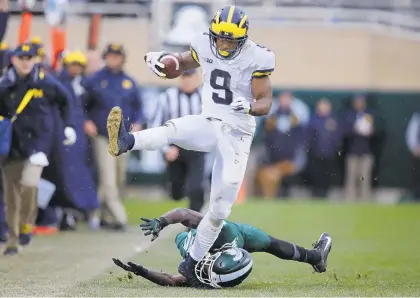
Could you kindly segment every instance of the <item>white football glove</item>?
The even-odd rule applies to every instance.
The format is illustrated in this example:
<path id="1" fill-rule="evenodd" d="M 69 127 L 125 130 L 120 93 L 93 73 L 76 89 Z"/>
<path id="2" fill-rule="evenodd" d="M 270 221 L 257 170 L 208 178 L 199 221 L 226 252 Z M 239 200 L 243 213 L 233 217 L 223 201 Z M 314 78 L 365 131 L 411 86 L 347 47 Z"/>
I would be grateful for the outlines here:
<path id="1" fill-rule="evenodd" d="M 242 97 L 236 97 L 231 104 L 232 109 L 236 112 L 245 114 L 249 114 L 251 110 L 251 103 L 246 99 Z"/>
<path id="2" fill-rule="evenodd" d="M 72 145 L 76 142 L 77 136 L 75 131 L 74 128 L 67 126 L 69 127 L 65 127 L 64 132 L 64 134 L 66 138 L 63 142 L 64 145 L 68 146 Z"/>
<path id="3" fill-rule="evenodd" d="M 45 167 L 49 165 L 49 163 L 46 154 L 42 152 L 38 152 L 34 154 L 33 154 L 29 157 L 29 161 L 32 165 Z"/>
<path id="4" fill-rule="evenodd" d="M 168 53 L 162 51 L 160 52 L 148 52 L 145 56 L 144 58 L 147 65 L 157 76 L 161 78 L 165 78 L 167 74 L 162 73 L 161 70 L 165 67 L 164 64 L 159 61 L 159 60 Z"/>

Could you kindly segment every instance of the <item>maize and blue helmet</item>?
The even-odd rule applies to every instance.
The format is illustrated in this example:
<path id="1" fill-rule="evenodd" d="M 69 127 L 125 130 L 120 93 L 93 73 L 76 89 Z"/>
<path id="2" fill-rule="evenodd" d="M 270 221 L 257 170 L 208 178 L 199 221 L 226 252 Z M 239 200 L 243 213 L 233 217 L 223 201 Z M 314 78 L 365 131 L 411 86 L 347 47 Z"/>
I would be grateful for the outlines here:
<path id="1" fill-rule="evenodd" d="M 220 59 L 232 59 L 238 56 L 248 37 L 248 32 L 249 24 L 247 15 L 237 6 L 232 5 L 223 8 L 217 12 L 211 21 L 211 25 L 209 30 L 210 38 L 210 43 L 213 54 Z M 231 49 L 218 49 L 216 43 L 217 40 L 222 40 L 232 42 L 236 42 L 236 46 Z"/>

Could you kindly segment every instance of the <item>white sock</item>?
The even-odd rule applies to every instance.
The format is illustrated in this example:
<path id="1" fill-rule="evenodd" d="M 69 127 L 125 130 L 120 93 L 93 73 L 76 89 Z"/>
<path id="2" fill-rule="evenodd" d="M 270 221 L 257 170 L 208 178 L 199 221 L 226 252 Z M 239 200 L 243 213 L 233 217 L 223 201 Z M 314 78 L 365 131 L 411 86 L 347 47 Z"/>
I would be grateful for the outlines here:
<path id="1" fill-rule="evenodd" d="M 138 132 L 131 133 L 135 137 L 134 147 L 130 150 L 156 150 L 162 148 L 169 143 L 169 138 L 174 135 L 176 131 L 174 125 L 165 126 L 154 128 L 148 129 Z"/>
<path id="2" fill-rule="evenodd" d="M 223 226 L 223 220 L 217 219 L 209 210 L 203 218 L 197 228 L 197 233 L 193 244 L 190 250 L 190 255 L 194 260 L 199 261 L 205 256 L 213 245 L 217 238 Z"/>

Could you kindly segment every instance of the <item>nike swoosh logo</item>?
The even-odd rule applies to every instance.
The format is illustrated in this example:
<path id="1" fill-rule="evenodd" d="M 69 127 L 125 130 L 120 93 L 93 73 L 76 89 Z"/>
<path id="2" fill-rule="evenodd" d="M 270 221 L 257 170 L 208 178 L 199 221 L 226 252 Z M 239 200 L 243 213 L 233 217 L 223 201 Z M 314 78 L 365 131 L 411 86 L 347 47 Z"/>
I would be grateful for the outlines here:
<path id="1" fill-rule="evenodd" d="M 327 241 L 325 248 L 325 250 L 329 250 L 328 249 L 331 244 L 331 240 L 332 242 L 331 237 L 326 237 Z"/>

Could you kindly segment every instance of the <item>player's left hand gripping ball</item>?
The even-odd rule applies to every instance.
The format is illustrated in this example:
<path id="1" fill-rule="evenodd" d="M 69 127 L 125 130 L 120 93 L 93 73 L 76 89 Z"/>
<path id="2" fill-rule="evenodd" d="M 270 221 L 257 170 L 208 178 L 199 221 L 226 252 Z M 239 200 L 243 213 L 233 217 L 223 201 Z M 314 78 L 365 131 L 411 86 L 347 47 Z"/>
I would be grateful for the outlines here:
<path id="1" fill-rule="evenodd" d="M 164 79 L 166 76 L 166 74 L 162 72 L 162 69 L 166 66 L 162 63 L 160 61 L 161 58 L 166 55 L 166 53 L 162 51 L 163 52 L 148 52 L 145 56 L 144 58 L 147 65 L 157 76 Z"/>
<path id="2" fill-rule="evenodd" d="M 249 101 L 242 97 L 236 97 L 231 104 L 232 109 L 236 112 L 245 114 L 249 114 L 251 110 L 251 104 Z"/>

